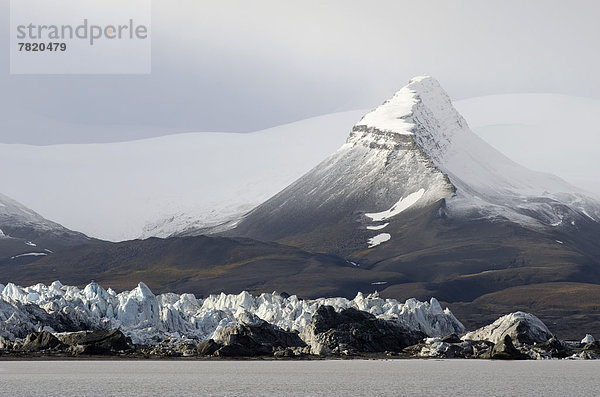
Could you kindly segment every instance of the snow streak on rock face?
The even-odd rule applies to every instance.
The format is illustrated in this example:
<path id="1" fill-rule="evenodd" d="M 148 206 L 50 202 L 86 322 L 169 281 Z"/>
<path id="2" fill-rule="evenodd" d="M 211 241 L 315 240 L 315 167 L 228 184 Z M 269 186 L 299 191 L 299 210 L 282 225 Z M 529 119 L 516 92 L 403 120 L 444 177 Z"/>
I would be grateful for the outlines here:
<path id="1" fill-rule="evenodd" d="M 81 329 L 104 329 L 119 328 L 136 343 L 150 344 L 158 342 L 168 335 L 177 340 L 203 340 L 214 337 L 221 328 L 241 323 L 252 323 L 260 319 L 287 330 L 302 331 L 320 305 L 331 305 L 338 311 L 351 307 L 368 312 L 380 318 L 397 321 L 410 329 L 419 330 L 430 336 L 443 336 L 448 334 L 464 332 L 464 327 L 448 309 L 443 310 L 435 298 L 428 302 L 421 302 L 411 298 L 404 303 L 389 299 L 384 300 L 374 296 L 364 296 L 360 293 L 352 300 L 341 298 L 324 298 L 313 300 L 302 300 L 294 296 L 285 298 L 276 293 L 265 294 L 255 297 L 246 292 L 235 295 L 212 295 L 204 299 L 197 299 L 191 294 L 179 294 L 169 293 L 155 296 L 145 284 L 141 283 L 133 290 L 117 294 L 111 289 L 106 290 L 96 283 L 91 283 L 82 290 L 72 286 L 65 286 L 57 281 L 48 286 L 41 284 L 25 288 L 10 283 L 5 286 L 0 284 L 0 336 L 11 339 L 24 337 L 27 333 L 44 329 L 51 332 L 63 330 L 66 326 L 57 320 L 51 324 L 44 324 L 39 313 L 35 317 L 32 309 L 41 310 L 52 318 L 62 318 L 63 323 L 78 324 Z"/>

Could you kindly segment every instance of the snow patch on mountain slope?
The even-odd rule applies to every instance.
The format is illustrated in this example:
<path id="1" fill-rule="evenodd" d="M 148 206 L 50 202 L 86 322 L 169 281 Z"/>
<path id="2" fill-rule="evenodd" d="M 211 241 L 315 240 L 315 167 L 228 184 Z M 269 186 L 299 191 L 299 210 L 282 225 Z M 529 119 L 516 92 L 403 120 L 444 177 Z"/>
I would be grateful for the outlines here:
<path id="1" fill-rule="evenodd" d="M 399 214 L 414 205 L 418 200 L 422 198 L 425 192 L 425 189 L 419 189 L 418 191 L 410 194 L 405 197 L 403 197 L 395 204 L 389 209 L 385 211 L 376 213 L 365 213 L 365 216 L 369 217 L 373 221 L 377 222 L 386 220 Z"/>
<path id="2" fill-rule="evenodd" d="M 443 310 L 435 298 L 428 302 L 420 302 L 412 298 L 403 303 L 390 299 L 384 300 L 372 295 L 366 296 L 360 293 L 352 300 L 341 298 L 321 298 L 313 300 L 302 300 L 294 296 L 285 298 L 276 293 L 253 296 L 246 292 L 235 295 L 211 295 L 205 299 L 197 299 L 191 294 L 181 294 L 167 293 L 155 296 L 143 282 L 134 289 L 117 294 L 111 289 L 106 290 L 96 283 L 90 283 L 82 290 L 76 287 L 63 285 L 57 281 L 48 286 L 41 284 L 24 288 L 11 283 L 4 286 L 0 284 L 0 335 L 12 339 L 40 329 L 45 326 L 48 331 L 50 324 L 38 324 L 32 314 L 33 310 L 23 310 L 21 305 L 33 305 L 52 315 L 60 313 L 74 322 L 90 329 L 119 328 L 137 343 L 153 344 L 169 335 L 176 339 L 187 339 L 204 340 L 212 337 L 224 327 L 234 325 L 254 316 L 285 329 L 300 331 L 310 322 L 312 316 L 320 305 L 332 305 L 337 311 L 351 307 L 368 312 L 380 318 L 396 321 L 412 329 L 420 330 L 430 336 L 440 336 L 464 332 L 464 327 L 448 309 Z M 55 322 L 54 327 L 59 328 L 60 324 Z"/>
<path id="3" fill-rule="evenodd" d="M 375 230 L 373 231 L 381 230 L 388 226 L 389 225 L 389 221 L 388 223 L 380 224 L 382 225 L 368 226 L 365 228 L 368 230 Z"/>
<path id="4" fill-rule="evenodd" d="M 31 256 L 47 256 L 47 253 L 31 252 L 32 253 L 27 253 L 21 254 L 14 256 L 11 257 L 11 259 L 15 259 L 17 258 Z"/>
<path id="5" fill-rule="evenodd" d="M 381 233 L 369 239 L 367 243 L 368 243 L 368 248 L 372 248 L 390 240 L 392 236 L 388 233 Z"/>

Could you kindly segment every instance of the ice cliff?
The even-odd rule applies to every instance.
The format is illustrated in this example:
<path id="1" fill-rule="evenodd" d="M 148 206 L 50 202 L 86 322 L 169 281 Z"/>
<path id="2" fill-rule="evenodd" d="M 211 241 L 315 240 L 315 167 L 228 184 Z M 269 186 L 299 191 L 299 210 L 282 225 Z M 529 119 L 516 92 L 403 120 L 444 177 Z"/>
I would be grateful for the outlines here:
<path id="1" fill-rule="evenodd" d="M 434 297 L 428 303 L 410 299 L 403 303 L 390 299 L 385 300 L 373 295 L 365 296 L 360 292 L 352 301 L 344 298 L 323 298 L 312 300 L 302 300 L 295 296 L 286 297 L 275 293 L 264 293 L 259 296 L 253 296 L 246 291 L 236 295 L 211 295 L 204 299 L 197 299 L 191 294 L 166 293 L 156 296 L 142 281 L 134 290 L 117 293 L 111 289 L 106 290 L 93 281 L 82 289 L 55 281 L 48 286 L 41 284 L 28 287 L 23 287 L 10 283 L 5 286 L 0 283 L 0 336 L 10 339 L 21 338 L 34 331 L 65 332 L 89 329 L 107 329 L 118 328 L 139 344 L 152 344 L 161 341 L 167 336 L 175 340 L 205 340 L 211 338 L 223 328 L 240 323 L 251 323 L 259 318 L 286 330 L 302 331 L 320 306 L 329 305 L 338 310 L 353 308 L 371 313 L 378 318 L 395 321 L 410 329 L 420 331 L 432 337 L 465 332 L 464 327 L 448 309 L 443 309 Z"/>

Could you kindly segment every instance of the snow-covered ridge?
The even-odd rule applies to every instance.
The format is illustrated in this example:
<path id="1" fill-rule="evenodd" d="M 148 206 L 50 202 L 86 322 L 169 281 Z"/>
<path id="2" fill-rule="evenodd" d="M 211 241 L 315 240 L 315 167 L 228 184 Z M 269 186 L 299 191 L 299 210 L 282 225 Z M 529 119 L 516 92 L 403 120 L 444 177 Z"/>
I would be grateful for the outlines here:
<path id="1" fill-rule="evenodd" d="M 11 283 L 5 286 L 0 283 L 0 335 L 12 339 L 37 330 L 59 331 L 61 324 L 41 324 L 33 311 L 23 309 L 32 305 L 56 318 L 60 315 L 72 323 L 80 324 L 83 329 L 100 329 L 119 328 L 137 343 L 149 344 L 158 342 L 168 335 L 174 338 L 202 340 L 210 338 L 221 328 L 243 322 L 248 323 L 261 319 L 287 330 L 302 331 L 320 305 L 331 305 L 337 310 L 353 307 L 370 313 L 380 318 L 394 320 L 412 329 L 420 330 L 430 336 L 442 336 L 452 333 L 464 333 L 464 327 L 448 309 L 443 310 L 434 297 L 428 303 L 410 299 L 403 303 L 390 299 L 384 300 L 374 295 L 364 296 L 361 292 L 352 300 L 341 298 L 323 298 L 312 300 L 303 300 L 294 296 L 284 297 L 276 293 L 264 293 L 259 296 L 253 296 L 246 291 L 236 295 L 211 295 L 204 299 L 197 299 L 191 294 L 181 294 L 167 293 L 155 296 L 143 282 L 134 289 L 117 294 L 111 289 L 106 290 L 93 281 L 82 289 L 55 281 L 50 285 L 39 284 L 24 288 Z"/>

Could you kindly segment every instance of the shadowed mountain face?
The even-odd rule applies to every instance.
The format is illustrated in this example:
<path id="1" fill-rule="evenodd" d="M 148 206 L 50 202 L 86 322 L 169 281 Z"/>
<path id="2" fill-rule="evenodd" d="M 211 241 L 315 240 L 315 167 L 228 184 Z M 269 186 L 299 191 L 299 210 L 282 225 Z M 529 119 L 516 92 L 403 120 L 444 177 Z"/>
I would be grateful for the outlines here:
<path id="1" fill-rule="evenodd" d="M 6 266 L 13 267 L 15 274 L 19 272 L 17 265 L 34 261 L 55 251 L 64 248 L 81 244 L 92 244 L 98 241 L 89 238 L 81 233 L 70 230 L 54 222 L 48 220 L 23 205 L 4 195 L 0 194 L 0 266 Z"/>
<path id="2" fill-rule="evenodd" d="M 118 243 L 105 242 L 74 247 L 49 255 L 33 263 L 21 265 L 17 271 L 9 266 L 0 266 L 0 280 L 9 280 L 21 285 L 31 285 L 39 282 L 48 283 L 55 280 L 76 285 L 82 285 L 94 280 L 118 290 L 129 290 L 142 280 L 156 293 L 174 292 L 179 293 L 193 293 L 200 297 L 223 292 L 236 294 L 244 290 L 254 293 L 286 291 L 310 298 L 333 296 L 354 297 L 357 291 L 373 292 L 380 287 L 373 283 L 385 278 L 400 282 L 404 281 L 396 274 L 362 269 L 337 256 L 311 253 L 295 248 L 272 243 L 263 243 L 247 239 L 198 236 L 181 238 L 136 240 Z"/>

